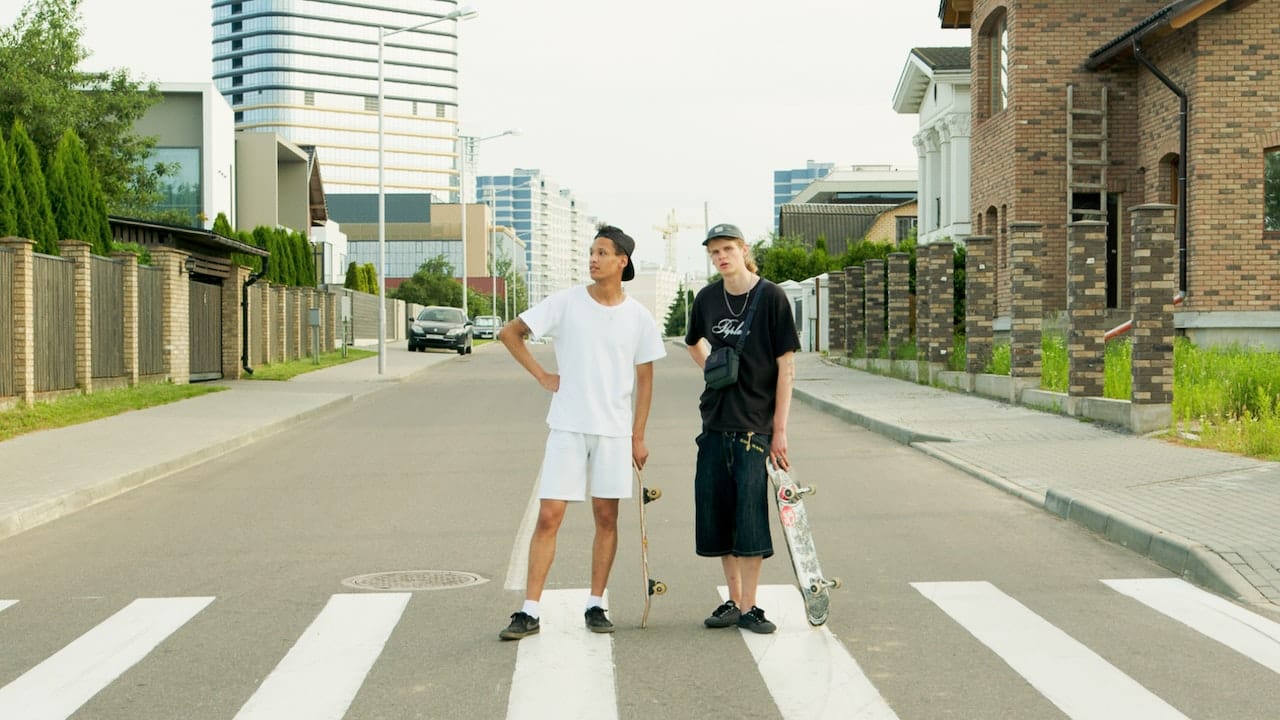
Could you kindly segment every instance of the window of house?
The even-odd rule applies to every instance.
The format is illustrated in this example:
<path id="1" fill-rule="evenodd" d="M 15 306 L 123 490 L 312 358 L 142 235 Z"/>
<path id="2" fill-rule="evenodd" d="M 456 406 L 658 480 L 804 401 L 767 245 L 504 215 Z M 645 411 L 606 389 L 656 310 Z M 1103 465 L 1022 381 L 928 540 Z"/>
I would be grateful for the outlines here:
<path id="1" fill-rule="evenodd" d="M 911 235 L 917 224 L 917 218 L 914 216 L 900 216 L 895 218 L 896 224 L 896 235 L 895 240 L 899 242 L 908 239 Z"/>
<path id="2" fill-rule="evenodd" d="M 305 90 L 304 93 L 304 105 L 309 106 L 315 106 L 315 92 L 311 90 Z"/>
<path id="3" fill-rule="evenodd" d="M 991 48 L 990 56 L 992 61 L 990 90 L 992 114 L 998 113 L 1004 110 L 1008 105 L 1009 80 L 1008 76 L 1009 62 L 1009 38 L 1007 16 L 1002 15 L 997 22 L 990 38 Z"/>
<path id="4" fill-rule="evenodd" d="M 1280 147 L 1268 149 L 1264 155 L 1264 230 L 1270 232 L 1280 232 Z"/>

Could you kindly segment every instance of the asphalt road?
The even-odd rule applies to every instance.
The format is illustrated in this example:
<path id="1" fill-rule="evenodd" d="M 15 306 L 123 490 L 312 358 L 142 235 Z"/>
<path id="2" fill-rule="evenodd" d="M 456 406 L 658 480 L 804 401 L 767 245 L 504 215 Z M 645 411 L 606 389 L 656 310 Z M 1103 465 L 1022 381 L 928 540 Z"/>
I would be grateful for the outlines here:
<path id="1" fill-rule="evenodd" d="M 842 578 L 826 628 L 812 630 L 795 613 L 794 579 L 776 526 L 777 555 L 765 563 L 761 604 L 782 629 L 768 638 L 702 628 L 702 620 L 719 602 L 719 562 L 694 556 L 691 481 L 699 374 L 677 345 L 658 366 L 645 481 L 664 493 L 649 509 L 651 566 L 671 590 L 654 600 L 648 628 L 643 630 L 635 504 L 624 505 L 619 553 L 607 601 L 618 632 L 609 637 L 581 629 L 592 528 L 587 507 L 572 507 L 562 530 L 540 636 L 512 644 L 496 637 L 520 602 L 527 512 L 542 450 L 547 395 L 498 347 L 490 346 L 236 452 L 0 543 L 0 718 L 76 717 L 109 720 L 272 718 L 738 717 L 949 718 L 1273 718 L 1280 703 L 1280 663 L 1272 620 L 1240 633 L 1249 615 L 1211 640 L 1212 622 L 1239 609 L 1173 581 L 1163 569 L 906 447 L 795 404 L 790 441 L 797 480 L 819 486 L 806 503 L 826 572 Z M 390 571 L 451 571 L 479 576 L 480 584 L 407 593 L 351 589 L 343 579 Z M 1188 620 L 1176 620 L 1130 595 L 1168 603 Z M 535 349 L 550 364 L 550 347 Z"/>

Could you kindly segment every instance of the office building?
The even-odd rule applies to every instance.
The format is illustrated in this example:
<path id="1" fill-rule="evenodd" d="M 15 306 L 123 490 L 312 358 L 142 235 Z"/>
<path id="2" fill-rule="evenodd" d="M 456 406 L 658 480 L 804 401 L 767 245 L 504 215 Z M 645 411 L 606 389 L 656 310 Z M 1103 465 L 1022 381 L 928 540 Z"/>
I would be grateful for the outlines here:
<path id="1" fill-rule="evenodd" d="M 773 217 L 775 225 L 775 231 L 778 227 L 781 206 L 792 201 L 795 197 L 815 180 L 823 178 L 836 166 L 832 163 L 819 163 L 809 160 L 804 169 L 774 170 L 774 196 Z"/>
<path id="2" fill-rule="evenodd" d="M 325 186 L 331 193 L 378 193 L 378 47 L 380 30 L 412 27 L 446 15 L 458 7 L 456 0 L 375 0 L 358 4 L 329 0 L 213 0 L 213 64 L 215 84 L 234 110 L 235 129 L 273 133 L 292 143 L 316 147 L 325 164 Z M 444 20 L 419 29 L 385 37 L 383 102 L 386 194 L 429 194 L 438 202 L 457 202 L 457 20 Z"/>

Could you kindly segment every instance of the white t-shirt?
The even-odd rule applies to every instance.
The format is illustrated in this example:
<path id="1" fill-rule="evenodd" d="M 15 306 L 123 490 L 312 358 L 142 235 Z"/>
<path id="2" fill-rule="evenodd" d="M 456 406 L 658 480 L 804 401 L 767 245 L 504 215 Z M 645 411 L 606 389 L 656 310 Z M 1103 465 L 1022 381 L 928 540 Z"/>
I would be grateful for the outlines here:
<path id="1" fill-rule="evenodd" d="M 631 437 L 632 431 L 635 366 L 662 358 L 667 355 L 661 334 L 650 312 L 630 296 L 617 306 L 605 306 L 595 301 L 584 286 L 576 286 L 553 294 L 519 315 L 535 337 L 552 337 L 560 379 L 559 389 L 553 396 L 546 420 L 551 429 L 614 437 Z"/>

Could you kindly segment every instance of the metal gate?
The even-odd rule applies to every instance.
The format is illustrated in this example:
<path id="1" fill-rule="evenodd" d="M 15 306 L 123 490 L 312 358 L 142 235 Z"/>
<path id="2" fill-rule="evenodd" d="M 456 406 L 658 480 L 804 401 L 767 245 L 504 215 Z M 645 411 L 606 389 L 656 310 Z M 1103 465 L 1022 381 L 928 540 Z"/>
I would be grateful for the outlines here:
<path id="1" fill-rule="evenodd" d="M 193 278 L 189 282 L 189 324 L 190 380 L 195 381 L 222 379 L 222 286 L 217 283 L 206 282 Z"/>

